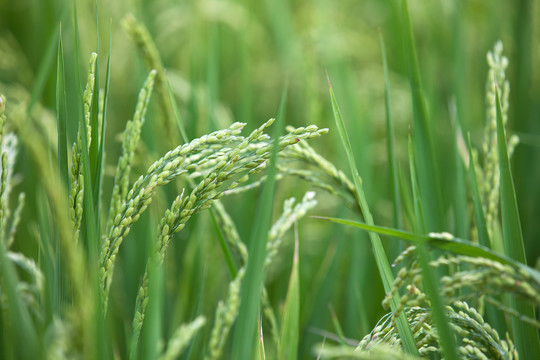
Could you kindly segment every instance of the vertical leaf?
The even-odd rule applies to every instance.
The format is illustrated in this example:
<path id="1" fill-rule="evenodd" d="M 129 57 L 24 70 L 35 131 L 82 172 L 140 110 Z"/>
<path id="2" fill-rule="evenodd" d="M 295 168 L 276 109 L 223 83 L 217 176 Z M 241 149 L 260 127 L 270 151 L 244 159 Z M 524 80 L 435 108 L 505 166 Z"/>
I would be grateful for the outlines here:
<path id="1" fill-rule="evenodd" d="M 405 39 L 405 50 L 408 60 L 409 78 L 411 90 L 413 110 L 413 124 L 412 129 L 415 134 L 413 146 L 418 157 L 418 180 L 421 191 L 421 195 L 426 218 L 426 226 L 429 231 L 437 231 L 441 229 L 443 221 L 441 202 L 441 197 L 437 173 L 437 169 L 435 165 L 434 150 L 430 133 L 426 102 L 421 83 L 419 70 L 409 13 L 407 0 L 402 1 L 403 32 Z"/>
<path id="2" fill-rule="evenodd" d="M 295 231 L 295 243 L 292 268 L 289 283 L 282 319 L 280 335 L 280 348 L 278 352 L 278 358 L 285 360 L 296 360 L 297 358 L 299 335 L 300 298 L 300 287 L 298 270 L 299 266 L 299 243 L 297 231 Z"/>
<path id="3" fill-rule="evenodd" d="M 496 89 L 497 141 L 500 175 L 501 209 L 504 248 L 507 256 L 526 265 L 524 245 L 519 214 L 513 180 L 510 168 L 505 132 L 502 120 L 502 112 L 498 89 Z M 512 317 L 512 326 L 515 344 L 521 357 L 525 359 L 540 359 L 540 346 L 537 329 L 530 325 L 525 323 L 518 319 Z M 510 306 L 519 313 L 527 317 L 535 318 L 535 312 L 533 306 L 512 296 L 510 299 Z"/>
<path id="4" fill-rule="evenodd" d="M 54 62 L 54 58 L 55 50 L 60 32 L 60 24 L 58 24 L 52 33 L 45 52 L 43 56 L 33 84 L 31 92 L 30 97 L 26 111 L 27 117 L 31 115 L 33 108 L 38 101 L 44 88 L 46 84 L 48 75 L 51 68 Z"/>
<path id="5" fill-rule="evenodd" d="M 99 137 L 99 145 L 95 176 L 93 180 L 94 190 L 93 188 L 94 196 L 94 202 L 96 210 L 96 214 L 97 222 L 96 226 L 98 231 L 100 230 L 101 208 L 100 193 L 101 195 L 102 182 L 104 163 L 104 148 L 107 120 L 107 110 L 109 89 L 110 77 L 111 53 L 112 47 L 112 32 L 111 30 L 109 41 L 109 52 L 107 62 L 106 76 L 102 109 L 101 133 Z M 99 89 L 96 95 L 99 96 Z M 99 108 L 98 113 L 99 115 Z"/>
<path id="6" fill-rule="evenodd" d="M 248 248 L 249 256 L 247 266 L 246 275 L 242 285 L 241 302 L 233 339 L 232 354 L 231 359 L 252 359 L 257 329 L 257 318 L 264 278 L 264 268 L 266 256 L 266 247 L 271 221 L 276 183 L 276 166 L 279 143 L 279 135 L 284 129 L 284 113 L 287 91 L 285 90 L 282 95 L 276 123 L 274 127 L 273 136 L 274 142 L 270 159 L 270 164 L 267 171 L 267 179 L 260 197 Z"/>
<path id="7" fill-rule="evenodd" d="M 338 129 L 343 146 L 345 150 L 354 181 L 357 199 L 367 224 L 372 225 L 374 224 L 364 192 L 359 174 L 356 165 L 352 149 L 345 126 L 342 119 L 340 111 L 331 86 L 329 78 L 328 77 L 329 88 L 335 122 Z M 369 235 L 379 273 L 386 293 L 390 292 L 394 278 L 380 238 L 376 233 L 370 232 Z M 402 313 L 396 320 L 398 329 L 402 343 L 406 352 L 413 355 L 417 355 L 418 351 L 410 328 L 404 313 Z M 391 301 L 392 312 L 398 307 L 398 293 Z"/>
<path id="8" fill-rule="evenodd" d="M 442 349 L 442 353 L 446 359 L 459 359 L 456 346 L 454 335 L 444 309 L 444 304 L 437 285 L 440 281 L 437 271 L 429 265 L 430 255 L 424 242 L 417 243 L 418 259 L 422 273 L 424 289 L 431 304 L 431 309 Z M 422 234 L 426 232 L 424 218 L 424 214 L 417 181 L 416 178 L 416 172 L 415 155 L 413 149 L 411 137 L 409 134 L 409 152 L 411 179 L 415 209 L 416 227 L 416 232 Z"/>
<path id="9" fill-rule="evenodd" d="M 56 95 L 57 129 L 58 131 L 58 164 L 59 178 L 64 182 L 63 186 L 69 187 L 68 160 L 68 149 L 67 126 L 67 113 L 66 96 L 65 83 L 64 60 L 61 28 L 59 32 L 58 43 L 57 66 Z"/>
<path id="10" fill-rule="evenodd" d="M 394 228 L 402 228 L 401 209 L 401 202 L 399 190 L 399 185 L 396 160 L 395 147 L 395 135 L 390 103 L 390 88 L 385 44 L 384 43 L 384 39 L 381 31 L 379 31 L 379 38 L 381 49 L 384 75 L 385 93 L 386 124 L 387 128 L 387 153 L 392 186 L 393 224 Z"/>

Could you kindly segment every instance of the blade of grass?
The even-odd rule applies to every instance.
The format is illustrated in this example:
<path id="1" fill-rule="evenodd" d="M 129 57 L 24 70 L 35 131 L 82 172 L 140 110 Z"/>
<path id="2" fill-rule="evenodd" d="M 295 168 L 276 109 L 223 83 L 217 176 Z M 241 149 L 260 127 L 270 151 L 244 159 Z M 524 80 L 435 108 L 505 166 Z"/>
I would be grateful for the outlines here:
<path id="1" fill-rule="evenodd" d="M 29 118 L 32 112 L 33 108 L 37 102 L 42 93 L 47 81 L 47 77 L 54 62 L 55 49 L 58 44 L 58 39 L 60 32 L 61 25 L 59 23 L 54 29 L 52 33 L 38 70 L 30 96 L 30 99 L 26 111 L 27 118 Z M 60 17 L 63 18 L 64 14 Z M 65 9 L 63 13 L 65 13 Z"/>
<path id="2" fill-rule="evenodd" d="M 413 148 L 413 142 L 411 133 L 409 128 L 408 145 L 408 149 L 410 172 L 411 184 L 413 197 L 414 213 L 414 220 L 413 227 L 416 233 L 425 233 L 426 231 L 425 217 L 421 200 L 420 192 L 417 180 L 416 166 L 415 155 Z"/>
<path id="3" fill-rule="evenodd" d="M 454 237 L 450 234 L 446 233 L 430 233 L 427 235 L 416 234 L 409 232 L 376 225 L 371 225 L 351 220 L 327 217 L 313 216 L 311 217 L 355 227 L 365 230 L 405 240 L 416 245 L 424 243 L 433 248 L 453 253 L 459 255 L 474 257 L 481 257 L 515 267 L 524 271 L 538 282 L 540 282 L 540 271 L 523 264 L 508 257 L 483 246 L 474 243 L 470 241 Z"/>
<path id="4" fill-rule="evenodd" d="M 219 37 L 219 23 L 212 23 L 208 25 L 209 29 L 208 50 L 208 54 L 206 67 L 207 99 L 207 104 L 209 112 L 208 121 L 209 119 L 208 126 L 211 131 L 215 131 L 217 128 L 216 109 L 219 96 L 219 66 L 218 59 L 220 58 Z"/>
<path id="5" fill-rule="evenodd" d="M 180 114 L 169 80 L 166 71 L 165 73 L 165 77 L 167 81 L 168 90 L 169 92 L 169 96 L 170 100 L 178 127 L 183 141 L 186 143 L 189 141 L 186 130 L 185 131 L 185 126 L 180 115 Z"/>
<path id="6" fill-rule="evenodd" d="M 361 181 L 356 165 L 352 149 L 345 126 L 342 119 L 341 114 L 330 83 L 330 80 L 327 73 L 329 89 L 335 121 L 344 147 L 346 152 L 348 161 L 353 177 L 356 190 L 357 200 L 361 208 L 365 221 L 369 224 L 373 224 L 373 220 L 366 200 Z M 394 278 L 380 238 L 376 233 L 370 232 L 369 234 L 377 265 L 386 294 L 391 290 Z M 412 355 L 418 355 L 418 351 L 413 336 L 412 332 L 403 313 L 402 312 L 396 321 L 403 346 L 406 352 Z M 398 293 L 391 301 L 392 312 L 398 305 Z"/>
<path id="7" fill-rule="evenodd" d="M 342 224 L 359 228 L 364 230 L 405 240 L 416 245 L 424 243 L 431 247 L 441 250 L 451 252 L 455 254 L 474 257 L 481 257 L 500 262 L 504 264 L 510 264 L 519 267 L 519 263 L 505 256 L 495 252 L 490 249 L 463 239 L 453 237 L 451 234 L 444 233 L 440 234 L 432 233 L 428 235 L 423 235 L 376 225 L 371 225 L 364 223 L 351 220 L 327 217 L 314 216 L 312 217 L 327 220 L 336 223 Z"/>
<path id="8" fill-rule="evenodd" d="M 100 89 L 99 82 L 100 78 L 99 63 L 100 57 L 98 56 L 95 69 L 95 89 L 92 101 L 92 109 L 90 122 L 91 126 L 91 140 L 89 151 L 89 155 L 91 175 L 90 178 L 94 185 L 97 178 L 97 166 L 99 159 L 99 133 L 98 135 L 99 128 L 98 124 L 99 120 L 99 111 L 100 107 L 99 102 L 99 93 Z M 97 7 L 97 1 L 95 1 L 96 15 L 95 13 L 96 31 L 96 53 L 100 55 L 99 46 L 99 23 Z M 93 202 L 97 207 L 96 195 L 98 198 L 100 194 L 96 194 L 94 188 L 93 195 L 94 195 Z"/>
<path id="9" fill-rule="evenodd" d="M 234 332 L 231 359 L 251 359 L 257 331 L 257 317 L 264 278 L 264 270 L 268 232 L 270 228 L 276 182 L 276 167 L 279 135 L 284 129 L 284 112 L 287 93 L 286 88 L 282 95 L 277 118 L 273 133 L 274 144 L 267 173 L 267 179 L 260 198 L 248 248 L 249 255 L 246 273 L 242 286 L 239 314 Z"/>
<path id="10" fill-rule="evenodd" d="M 94 192 L 92 171 L 94 167 L 90 160 L 98 156 L 90 154 L 97 152 L 98 145 L 89 150 L 88 138 L 89 134 L 86 127 L 80 73 L 80 43 L 78 23 L 78 17 L 76 1 L 73 1 L 73 38 L 75 55 L 72 59 L 72 67 L 75 71 L 75 78 L 76 88 L 80 95 L 76 97 L 76 106 L 79 129 L 82 134 L 82 144 L 81 149 L 83 184 L 84 191 L 83 200 L 83 220 L 81 229 L 88 251 L 88 260 L 90 264 L 96 264 L 99 256 L 99 230 L 97 226 L 94 199 Z M 84 325 L 85 336 L 84 340 L 86 344 L 85 349 L 87 357 L 109 359 L 110 355 L 107 331 L 102 310 L 97 272 L 89 272 L 89 283 L 92 290 L 90 295 L 85 300 L 85 305 L 88 309 L 90 318 Z M 94 88 L 93 101 L 91 108 L 91 120 L 92 128 L 96 127 L 94 143 L 97 143 L 97 115 L 99 106 L 96 98 L 99 98 L 99 85 L 98 58 L 96 62 L 95 84 Z"/>
<path id="11" fill-rule="evenodd" d="M 157 359 L 160 351 L 158 344 L 164 336 L 163 331 L 163 315 L 164 305 L 163 301 L 165 290 L 164 288 L 165 274 L 163 263 L 149 262 L 150 269 L 149 273 L 148 298 L 148 305 L 145 323 L 145 328 L 143 328 L 142 337 L 144 359 Z M 155 239 L 156 235 L 154 230 L 158 226 L 150 219 L 150 225 L 147 230 L 148 241 L 152 243 L 151 239 Z M 155 244 L 147 244 L 152 248 Z"/>
<path id="12" fill-rule="evenodd" d="M 237 276 L 237 269 L 231 253 L 228 245 L 222 230 L 217 221 L 215 213 L 211 210 L 210 214 L 218 239 L 219 244 L 223 252 L 228 269 L 230 274 L 233 279 Z"/>
<path id="13" fill-rule="evenodd" d="M 460 144 L 463 134 L 462 130 L 466 124 L 465 119 L 466 113 L 463 109 L 463 99 L 467 85 L 466 77 L 466 73 L 463 36 L 464 24 L 463 0 L 456 0 L 453 8 L 452 21 L 453 28 L 452 35 L 452 87 L 454 95 L 450 105 L 450 111 L 454 134 L 455 144 L 454 148 L 455 154 L 454 159 L 456 171 L 455 174 L 455 182 L 453 202 L 455 234 L 460 237 L 466 237 L 470 226 L 470 221 L 467 200 L 467 187 L 466 180 L 467 176 L 466 172 L 467 170 L 459 150 L 460 146 L 465 144 Z"/>
<path id="14" fill-rule="evenodd" d="M 426 248 L 425 243 L 420 243 L 417 245 L 418 259 L 422 274 L 424 289 L 428 298 L 431 303 L 433 317 L 437 330 L 444 357 L 448 359 L 459 359 L 456 346 L 455 338 L 448 319 L 445 313 L 443 299 L 441 298 L 439 289 L 436 283 L 440 283 L 438 272 L 429 266 L 430 255 Z M 415 154 L 413 150 L 411 133 L 409 135 L 409 149 L 410 171 L 413 194 L 416 223 L 416 232 L 425 233 L 424 215 L 416 175 Z"/>
<path id="15" fill-rule="evenodd" d="M 295 236 L 293 260 L 291 273 L 282 318 L 280 336 L 281 338 L 279 343 L 280 347 L 278 351 L 278 359 L 297 360 L 299 337 L 300 297 L 299 266 L 299 241 L 298 237 L 297 226 L 295 226 Z"/>
<path id="16" fill-rule="evenodd" d="M 95 178 L 93 182 L 94 186 L 94 202 L 96 210 L 96 227 L 99 234 L 101 228 L 100 224 L 101 214 L 101 204 L 100 197 L 102 185 L 103 170 L 104 166 L 103 162 L 104 158 L 104 149 L 107 121 L 107 111 L 110 77 L 110 73 L 112 42 L 112 31 L 110 31 L 109 46 L 109 50 L 107 62 L 106 76 L 102 109 L 103 109 L 101 128 L 100 141 L 98 153 Z"/>
<path id="17" fill-rule="evenodd" d="M 58 161 L 57 159 L 59 179 L 63 183 L 59 186 L 69 191 L 70 185 L 68 166 L 68 147 L 67 124 L 67 114 L 66 91 L 64 61 L 64 55 L 61 26 L 60 25 L 58 36 L 57 70 L 56 93 L 57 128 L 58 140 Z M 60 303 L 63 292 L 62 287 L 62 278 L 61 273 L 62 269 L 60 261 L 60 247 L 58 234 L 55 234 L 54 246 L 55 258 L 55 262 L 56 266 L 53 266 L 53 271 L 54 303 L 53 308 L 54 314 L 58 316 L 60 313 Z M 70 206 L 66 203 L 66 209 Z"/>
<path id="18" fill-rule="evenodd" d="M 330 303 L 328 306 L 331 314 L 332 322 L 333 325 L 336 332 L 337 341 L 342 345 L 346 346 L 347 344 L 347 340 L 345 337 L 342 326 L 341 325 L 333 307 Z"/>
<path id="19" fill-rule="evenodd" d="M 77 109 L 79 114 L 82 113 L 82 91 L 83 91 L 81 83 L 80 56 L 80 45 L 79 32 L 77 10 L 77 0 L 72 0 L 73 12 L 73 29 L 74 37 L 73 35 L 74 46 L 73 51 L 74 49 L 75 63 L 75 80 L 76 88 L 78 93 L 77 100 Z"/>
<path id="20" fill-rule="evenodd" d="M 513 179 L 510 168 L 505 132 L 502 120 L 502 112 L 498 89 L 496 88 L 497 141 L 500 175 L 501 211 L 503 235 L 503 241 L 506 255 L 522 264 L 526 264 L 524 245 Z M 515 318 L 512 318 L 512 328 L 516 347 L 521 357 L 528 359 L 540 359 L 540 344 L 538 336 L 538 331 L 534 327 Z M 514 297 L 510 297 L 510 307 L 514 309 L 519 313 L 527 317 L 535 318 L 535 311 L 533 306 L 521 300 Z"/>
<path id="21" fill-rule="evenodd" d="M 497 130 L 497 141 L 499 160 L 500 171 L 501 209 L 503 232 L 504 247 L 506 255 L 513 259 L 522 263 L 526 263 L 524 246 L 518 209 L 514 188 L 514 184 L 509 163 L 504 126 L 502 122 L 502 112 L 498 89 L 496 89 Z"/>
<path id="22" fill-rule="evenodd" d="M 56 96 L 57 128 L 58 128 L 58 164 L 59 178 L 64 182 L 63 186 L 69 187 L 68 160 L 68 150 L 67 125 L 67 109 L 65 83 L 64 59 L 61 27 L 59 31 L 58 42 L 57 65 Z"/>
<path id="23" fill-rule="evenodd" d="M 384 38 L 381 30 L 379 28 L 379 39 L 381 51 L 384 75 L 385 93 L 386 124 L 387 128 L 387 151 L 390 174 L 392 185 L 392 192 L 393 226 L 396 228 L 402 228 L 401 209 L 401 201 L 399 191 L 399 187 L 395 149 L 395 133 L 390 104 L 390 89 L 387 60 L 385 43 L 384 42 Z"/>
<path id="24" fill-rule="evenodd" d="M 454 142 L 453 146 L 454 154 L 455 178 L 453 194 L 454 233 L 459 237 L 466 237 L 469 227 L 469 223 L 467 197 L 466 179 L 464 159 L 462 157 L 460 151 L 465 145 L 461 129 L 461 123 L 456 102 L 452 102 L 450 110 L 451 114 Z"/>
<path id="25" fill-rule="evenodd" d="M 408 60 L 409 78 L 412 98 L 413 112 L 413 130 L 415 134 L 414 144 L 415 152 L 418 156 L 418 181 L 420 186 L 423 205 L 426 217 L 426 225 L 429 231 L 436 231 L 442 228 L 443 218 L 441 205 L 441 193 L 440 193 L 436 164 L 434 157 L 433 145 L 429 127 L 429 121 L 426 106 L 426 102 L 421 83 L 418 64 L 409 13 L 407 0 L 402 0 L 402 7 L 403 27 L 402 31 L 404 35 L 405 51 Z"/>
<path id="26" fill-rule="evenodd" d="M 107 62 L 105 86 L 104 90 L 103 105 L 100 104 L 100 87 L 99 56 L 96 62 L 95 86 L 93 102 L 93 112 L 91 120 L 92 126 L 92 140 L 90 151 L 91 168 L 90 179 L 92 186 L 92 203 L 94 211 L 95 243 L 93 247 L 97 253 L 91 254 L 90 260 L 93 265 L 98 258 L 101 245 L 101 208 L 100 203 L 103 169 L 104 149 L 106 122 L 107 101 L 109 88 L 112 41 L 112 33 L 110 30 L 109 37 L 109 48 Z M 91 278 L 94 294 L 94 300 L 93 305 L 96 316 L 94 320 L 95 341 L 97 342 L 97 354 L 100 359 L 107 359 L 111 358 L 109 331 L 101 305 L 101 292 L 99 288 L 99 279 L 96 274 L 92 274 Z M 96 23 L 96 50 L 99 54 L 99 16 L 98 0 L 95 1 Z M 100 120 L 100 109 L 104 109 Z"/>

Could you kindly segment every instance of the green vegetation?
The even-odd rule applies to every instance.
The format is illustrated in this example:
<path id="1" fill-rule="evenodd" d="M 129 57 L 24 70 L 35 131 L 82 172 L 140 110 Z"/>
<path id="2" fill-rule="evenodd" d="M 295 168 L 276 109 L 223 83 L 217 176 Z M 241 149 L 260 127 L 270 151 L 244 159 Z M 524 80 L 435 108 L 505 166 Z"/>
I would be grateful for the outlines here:
<path id="1" fill-rule="evenodd" d="M 485 2 L 393 0 L 291 2 L 283 0 L 252 2 L 240 0 L 168 1 L 0 1 L 0 359 L 442 359 L 540 359 L 539 328 L 540 282 L 538 233 L 540 154 L 538 126 L 540 79 L 539 73 L 540 1 Z"/>

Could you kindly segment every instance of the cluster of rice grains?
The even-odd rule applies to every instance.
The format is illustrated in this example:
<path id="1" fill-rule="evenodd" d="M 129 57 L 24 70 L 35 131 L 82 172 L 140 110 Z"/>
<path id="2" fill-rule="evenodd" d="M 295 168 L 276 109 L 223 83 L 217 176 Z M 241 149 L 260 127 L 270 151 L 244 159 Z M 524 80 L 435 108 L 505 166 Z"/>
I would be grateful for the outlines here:
<path id="1" fill-rule="evenodd" d="M 462 256 L 446 253 L 429 263 L 432 268 L 441 270 L 445 275 L 441 277 L 440 291 L 444 298 L 447 317 L 459 341 L 458 349 L 461 357 L 469 359 L 518 359 L 518 353 L 508 333 L 503 340 L 496 329 L 486 322 L 482 314 L 486 312 L 491 317 L 493 309 L 538 328 L 540 324 L 535 318 L 524 316 L 508 305 L 500 294 L 511 294 L 534 305 L 540 303 L 540 274 L 520 263 L 505 263 L 481 257 Z M 403 264 L 395 279 L 391 290 L 383 299 L 383 306 L 388 309 L 392 300 L 396 295 L 401 294 L 397 309 L 383 317 L 372 331 L 362 339 L 357 347 L 333 346 L 320 346 L 315 351 L 325 358 L 408 359 L 408 355 L 403 352 L 396 322 L 401 313 L 405 313 L 413 334 L 420 356 L 429 357 L 433 354 L 441 355 L 441 343 L 434 322 L 429 298 L 423 291 L 423 276 L 417 260 L 415 246 L 410 246 L 397 257 L 393 266 Z M 504 74 L 509 60 L 502 55 L 504 45 L 499 41 L 487 55 L 489 70 L 486 87 L 487 117 L 481 154 L 481 166 L 477 166 L 479 154 L 473 149 L 473 165 L 479 180 L 482 205 L 491 242 L 488 247 L 503 252 L 499 219 L 500 186 L 499 179 L 499 165 L 497 147 L 497 116 L 496 101 L 497 87 L 501 97 L 502 123 L 506 125 L 508 118 L 509 96 L 510 86 Z M 287 151 L 313 161 L 313 156 L 305 153 L 307 145 Z M 509 138 L 507 152 L 511 155 L 519 139 L 514 135 Z M 335 179 L 343 185 L 341 189 L 350 189 L 347 179 L 333 175 Z M 433 234 L 431 236 L 452 240 L 453 236 L 447 233 Z M 309 176 L 305 175 L 305 170 L 298 170 L 293 173 L 309 181 Z M 477 233 L 474 227 L 472 232 L 473 238 Z M 349 190 L 346 199 L 353 192 Z"/>
<path id="2" fill-rule="evenodd" d="M 491 327 L 477 310 L 468 304 L 472 302 L 481 309 L 488 302 L 512 316 L 520 316 L 500 303 L 495 297 L 502 293 L 512 293 L 528 300 L 532 303 L 537 303 L 540 298 L 540 283 L 528 272 L 510 265 L 506 265 L 488 259 L 463 256 L 443 256 L 431 262 L 431 266 L 435 268 L 445 267 L 449 274 L 441 278 L 441 291 L 445 296 L 447 304 L 446 309 L 449 320 L 455 332 L 461 339 L 459 350 L 463 357 L 474 359 L 517 359 L 517 352 L 507 334 L 505 340 L 500 338 L 496 330 Z M 387 314 L 373 330 L 360 343 L 358 350 L 367 351 L 376 344 L 389 344 L 396 347 L 401 343 L 394 321 L 400 312 L 405 312 L 412 329 L 421 355 L 441 352 L 437 333 L 433 326 L 430 302 L 422 291 L 422 279 L 421 272 L 414 257 L 415 247 L 410 247 L 397 259 L 398 263 L 403 261 L 407 264 L 398 273 L 392 290 L 384 299 L 383 304 L 387 309 L 392 298 L 401 287 L 406 289 L 400 300 L 400 306 L 396 312 Z M 539 327 L 536 319 L 520 318 Z M 461 270 L 452 272 L 449 268 Z"/>
<path id="3" fill-rule="evenodd" d="M 274 119 L 269 120 L 246 137 L 242 136 L 241 132 L 245 124 L 235 123 L 228 128 L 195 139 L 168 152 L 148 168 L 146 174 L 142 175 L 133 183 L 128 192 L 129 176 L 136 146 L 138 142 L 156 72 L 152 70 L 140 93 L 134 118 L 127 123 L 122 145 L 122 152 L 116 171 L 109 216 L 99 263 L 100 283 L 105 310 L 115 262 L 121 244 L 134 224 L 150 204 L 158 188 L 183 175 L 188 177 L 194 186 L 188 194 L 184 190 L 175 199 L 159 221 L 155 254 L 149 259 L 137 298 L 133 325 L 135 346 L 143 324 L 148 297 L 149 266 L 162 263 L 172 235 L 182 229 L 193 215 L 216 204 L 217 217 L 228 234 L 227 238 L 246 263 L 247 257 L 245 246 L 240 242 L 234 225 L 221 205 L 217 200 L 248 180 L 250 176 L 259 173 L 264 169 L 272 151 L 273 143 L 264 131 L 273 124 Z M 221 352 L 224 342 L 237 314 L 239 290 L 244 271 L 243 267 L 229 286 L 229 295 L 225 303 L 219 302 L 209 350 L 209 358 L 217 358 Z M 294 198 L 286 202 L 283 217 L 274 225 L 269 242 L 269 263 L 280 245 L 280 239 L 294 221 L 315 205 L 312 193 L 308 193 L 301 203 L 293 209 Z M 288 133 L 278 139 L 280 153 L 292 145 L 320 136 L 328 131 L 312 126 L 290 129 Z M 76 216 L 73 225 L 77 229 Z"/>

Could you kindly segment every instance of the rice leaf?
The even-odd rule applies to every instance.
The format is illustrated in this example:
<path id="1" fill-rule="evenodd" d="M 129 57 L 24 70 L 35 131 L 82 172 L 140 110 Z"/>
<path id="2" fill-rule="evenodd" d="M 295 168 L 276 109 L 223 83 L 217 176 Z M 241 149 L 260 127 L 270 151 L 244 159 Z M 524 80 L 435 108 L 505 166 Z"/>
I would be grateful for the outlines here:
<path id="1" fill-rule="evenodd" d="M 47 81 L 47 77 L 54 62 L 55 49 L 58 44 L 57 40 L 61 31 L 61 27 L 59 23 L 54 29 L 51 34 L 47 46 L 45 53 L 42 58 L 32 88 L 29 101 L 27 107 L 26 112 L 27 118 L 31 115 L 33 108 L 38 101 L 45 87 Z"/>
<path id="2" fill-rule="evenodd" d="M 405 240 L 414 244 L 424 243 L 431 247 L 445 251 L 449 251 L 456 254 L 474 257 L 483 257 L 500 262 L 504 264 L 509 264 L 518 265 L 518 263 L 509 258 L 504 255 L 499 254 L 481 245 L 478 245 L 469 241 L 454 237 L 450 234 L 446 233 L 430 233 L 427 235 L 416 234 L 409 232 L 376 225 L 371 225 L 351 220 L 327 217 L 314 216 L 312 217 L 359 228 L 364 230 Z"/>
<path id="3" fill-rule="evenodd" d="M 459 359 L 457 352 L 455 338 L 448 319 L 445 314 L 444 305 L 437 285 L 440 281 L 437 271 L 430 267 L 430 255 L 427 250 L 425 243 L 418 243 L 417 248 L 419 265 L 422 271 L 424 290 L 431 303 L 434 322 L 436 326 L 442 348 L 441 352 L 445 358 L 452 359 Z M 416 232 L 425 233 L 424 215 L 417 181 L 416 180 L 416 171 L 415 154 L 413 150 L 411 135 L 409 133 L 409 154 L 411 179 L 415 209 L 416 228 Z"/>
<path id="4" fill-rule="evenodd" d="M 212 209 L 209 209 L 211 218 L 217 235 L 219 244 L 223 252 L 228 269 L 230 274 L 233 279 L 236 278 L 238 271 L 235 264 L 229 247 L 222 230 L 216 218 L 216 216 Z"/>
<path id="5" fill-rule="evenodd" d="M 413 124 L 412 129 L 415 133 L 414 142 L 413 141 L 415 152 L 418 157 L 418 178 L 426 219 L 425 219 L 428 230 L 435 231 L 442 228 L 442 218 L 441 198 L 436 165 L 435 167 L 434 148 L 430 132 L 428 116 L 426 106 L 426 101 L 422 87 L 409 13 L 407 0 L 402 0 L 403 33 L 405 37 L 405 50 L 408 62 L 409 78 L 412 98 L 413 112 Z"/>
<path id="6" fill-rule="evenodd" d="M 356 165 L 352 149 L 345 126 L 343 122 L 339 108 L 330 83 L 330 80 L 327 73 L 329 89 L 334 117 L 343 146 L 346 152 L 349 165 L 353 178 L 356 190 L 357 200 L 360 206 L 366 222 L 373 225 L 373 219 L 370 212 Z M 370 232 L 369 234 L 377 265 L 382 282 L 386 293 L 390 292 L 394 278 L 380 238 L 376 233 Z M 397 324 L 402 343 L 406 352 L 413 355 L 417 355 L 418 353 L 412 332 L 403 313 L 397 318 Z M 393 312 L 398 304 L 398 295 L 396 294 L 391 304 Z"/>
<path id="7" fill-rule="evenodd" d="M 189 137 L 188 139 L 187 133 L 185 129 L 185 126 L 180 115 L 180 114 L 174 95 L 167 74 L 166 74 L 165 78 L 166 77 L 170 100 L 176 120 L 182 139 L 185 143 L 189 142 Z"/>
<path id="8" fill-rule="evenodd" d="M 510 265 L 524 271 L 536 281 L 540 282 L 540 271 L 523 264 L 508 257 L 483 246 L 464 239 L 457 238 L 448 233 L 442 233 L 416 234 L 409 232 L 376 225 L 372 225 L 350 220 L 327 217 L 313 216 L 311 217 L 359 228 L 364 230 L 405 240 L 416 245 L 424 243 L 433 248 L 440 250 L 447 251 L 459 255 L 474 257 L 480 257 L 499 262 L 502 264 Z"/>
<path id="9" fill-rule="evenodd" d="M 523 264 L 526 264 L 524 244 L 513 179 L 511 173 L 504 126 L 502 120 L 502 111 L 498 88 L 496 88 L 496 108 L 497 130 L 497 141 L 500 175 L 501 211 L 503 235 L 503 239 L 505 254 L 512 259 Z M 532 326 L 523 322 L 516 318 L 512 318 L 512 326 L 515 344 L 521 357 L 525 359 L 536 359 L 540 358 L 540 343 L 538 337 L 538 331 Z M 524 316 L 535 318 L 535 311 L 533 306 L 521 300 L 514 297 L 510 297 L 510 307 Z"/>
<path id="10" fill-rule="evenodd" d="M 284 127 L 284 112 L 287 94 L 285 89 L 281 99 L 277 118 L 272 135 L 274 142 L 267 172 L 267 179 L 259 200 L 248 248 L 249 255 L 246 273 L 242 286 L 239 314 L 234 332 L 231 359 L 252 359 L 255 339 L 257 332 L 257 320 L 264 277 L 264 271 L 268 233 L 270 229 L 276 183 L 276 168 L 279 143 L 278 138 Z"/>
<path id="11" fill-rule="evenodd" d="M 91 139 L 93 139 L 89 145 L 90 175 L 93 185 L 97 177 L 97 166 L 99 159 L 99 124 L 98 126 L 99 118 L 99 111 L 100 107 L 99 103 L 100 79 L 99 63 L 100 57 L 98 56 L 95 69 L 95 76 L 94 95 L 92 99 L 92 109 L 90 122 L 91 126 Z M 99 46 L 99 25 L 97 7 L 97 0 L 95 4 L 96 8 L 96 53 L 100 55 Z M 96 194 L 94 188 L 93 194 L 94 196 L 93 201 L 96 206 L 97 211 L 97 201 L 100 194 Z"/>
<path id="12" fill-rule="evenodd" d="M 379 39 L 381 50 L 384 74 L 385 94 L 386 123 L 387 135 L 387 153 L 391 180 L 392 182 L 392 195 L 393 225 L 396 228 L 402 228 L 401 209 L 401 202 L 399 190 L 398 174 L 397 169 L 395 149 L 395 135 L 394 126 L 390 104 L 390 88 L 386 53 L 386 49 L 382 33 L 379 29 Z"/>
<path id="13" fill-rule="evenodd" d="M 299 241 L 297 231 L 295 231 L 295 243 L 293 258 L 292 268 L 282 317 L 278 355 L 278 359 L 297 360 L 299 337 L 300 299 L 299 262 Z"/>
<path id="14" fill-rule="evenodd" d="M 107 120 L 107 110 L 109 90 L 110 78 L 111 52 L 112 48 L 112 32 L 111 30 L 109 41 L 109 53 L 107 61 L 106 77 L 104 91 L 102 110 L 101 133 L 99 137 L 99 145 L 95 176 L 93 180 L 94 190 L 93 189 L 94 197 L 94 202 L 96 209 L 96 217 L 97 221 L 96 226 L 98 233 L 101 228 L 100 224 L 101 216 L 101 206 L 100 195 L 102 191 L 102 182 L 104 163 L 104 150 L 106 130 Z"/>
<path id="15" fill-rule="evenodd" d="M 347 345 L 347 339 L 346 339 L 344 334 L 343 329 L 338 318 L 332 305 L 330 303 L 329 305 L 329 309 L 331 313 L 332 321 L 334 328 L 336 332 L 337 342 L 338 340 L 341 345 Z"/>
<path id="16" fill-rule="evenodd" d="M 61 185 L 69 188 L 68 157 L 67 119 L 66 91 L 65 86 L 64 57 L 63 50 L 61 27 L 59 31 L 58 42 L 57 67 L 56 94 L 56 106 L 57 118 L 58 140 L 58 164 L 59 178 L 65 183 Z"/>

